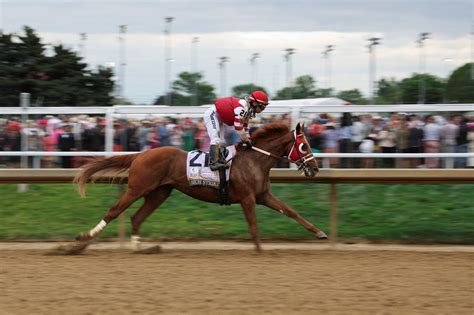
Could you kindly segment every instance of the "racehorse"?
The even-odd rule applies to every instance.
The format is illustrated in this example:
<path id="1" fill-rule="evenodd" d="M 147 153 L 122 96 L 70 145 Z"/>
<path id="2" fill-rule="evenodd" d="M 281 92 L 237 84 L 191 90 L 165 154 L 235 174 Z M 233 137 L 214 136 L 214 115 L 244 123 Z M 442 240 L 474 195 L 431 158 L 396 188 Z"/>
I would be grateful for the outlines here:
<path id="1" fill-rule="evenodd" d="M 172 190 L 176 189 L 196 199 L 213 203 L 219 203 L 219 196 L 216 188 L 199 186 L 190 186 L 187 179 L 186 168 L 187 152 L 174 147 L 161 147 L 140 153 L 97 159 L 84 166 L 73 182 L 78 183 L 80 196 L 85 196 L 85 185 L 94 174 L 106 170 L 112 170 L 116 175 L 128 170 L 128 188 L 117 203 L 110 208 L 108 212 L 98 225 L 89 231 L 80 234 L 76 239 L 82 242 L 86 242 L 97 236 L 106 225 L 116 218 L 135 201 L 144 196 L 144 203 L 131 218 L 132 228 L 132 243 L 138 246 L 140 227 L 146 218 L 150 215 L 169 197 Z M 284 158 L 298 165 L 300 170 L 304 171 L 306 176 L 315 176 L 319 170 L 315 159 L 303 131 L 304 125 L 298 124 L 293 132 L 284 124 L 271 124 L 261 127 L 254 132 L 252 138 L 253 148 L 246 148 L 241 144 L 237 145 L 236 152 L 232 162 L 232 169 L 228 189 L 228 196 L 231 203 L 239 203 L 243 210 L 256 250 L 261 251 L 256 220 L 256 204 L 264 205 L 293 219 L 312 232 L 320 239 L 328 238 L 324 232 L 314 226 L 295 211 L 271 193 L 269 177 L 270 170 L 278 160 Z"/>

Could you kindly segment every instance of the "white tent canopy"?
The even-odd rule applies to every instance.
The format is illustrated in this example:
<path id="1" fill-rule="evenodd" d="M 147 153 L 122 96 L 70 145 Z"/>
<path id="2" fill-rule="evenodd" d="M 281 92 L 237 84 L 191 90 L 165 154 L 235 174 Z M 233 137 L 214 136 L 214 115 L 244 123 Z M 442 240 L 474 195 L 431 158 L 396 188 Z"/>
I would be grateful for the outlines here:
<path id="1" fill-rule="evenodd" d="M 316 98 L 302 99 L 280 100 L 270 100 L 270 106 L 290 106 L 294 105 L 299 106 L 310 106 L 333 105 L 351 105 L 351 103 L 342 99 L 337 98 L 333 97 L 327 98 Z"/>

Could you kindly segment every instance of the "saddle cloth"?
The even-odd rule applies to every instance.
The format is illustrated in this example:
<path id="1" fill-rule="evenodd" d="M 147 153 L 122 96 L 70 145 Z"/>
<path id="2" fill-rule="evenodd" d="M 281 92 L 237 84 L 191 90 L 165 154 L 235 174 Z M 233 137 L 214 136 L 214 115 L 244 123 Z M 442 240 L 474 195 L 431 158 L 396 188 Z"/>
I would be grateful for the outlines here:
<path id="1" fill-rule="evenodd" d="M 199 151 L 198 150 L 188 152 L 186 165 L 187 169 L 187 176 L 190 186 L 206 186 L 215 188 L 219 188 L 220 179 L 219 176 L 219 171 L 212 171 L 209 166 L 210 157 L 208 152 Z M 234 145 L 226 147 L 225 154 L 226 161 L 228 162 L 229 168 L 226 169 L 226 181 L 229 181 L 230 175 L 230 170 L 232 159 L 235 155 L 236 149 Z"/>

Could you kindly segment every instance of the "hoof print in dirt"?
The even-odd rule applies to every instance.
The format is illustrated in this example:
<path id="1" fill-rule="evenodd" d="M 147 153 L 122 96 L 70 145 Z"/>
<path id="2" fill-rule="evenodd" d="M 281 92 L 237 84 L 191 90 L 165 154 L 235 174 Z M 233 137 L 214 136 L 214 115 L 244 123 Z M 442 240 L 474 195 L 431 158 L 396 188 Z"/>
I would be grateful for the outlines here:
<path id="1" fill-rule="evenodd" d="M 81 255 L 90 243 L 80 243 L 78 244 L 74 244 L 62 245 L 57 247 L 46 254 L 47 255 Z"/>
<path id="2" fill-rule="evenodd" d="M 134 254 L 142 254 L 147 255 L 154 254 L 158 254 L 162 252 L 162 248 L 160 245 L 156 245 L 148 248 L 134 251 Z"/>

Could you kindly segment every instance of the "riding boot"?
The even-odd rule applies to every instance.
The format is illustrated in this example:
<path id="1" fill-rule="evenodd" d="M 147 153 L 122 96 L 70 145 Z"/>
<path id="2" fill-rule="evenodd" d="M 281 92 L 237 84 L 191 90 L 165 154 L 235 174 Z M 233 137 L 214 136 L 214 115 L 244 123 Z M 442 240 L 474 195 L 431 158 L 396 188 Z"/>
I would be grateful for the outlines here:
<path id="1" fill-rule="evenodd" d="M 210 169 L 214 171 L 218 170 L 221 168 L 225 168 L 226 166 L 220 159 L 220 150 L 218 145 L 211 145 L 209 154 L 210 156 Z"/>

